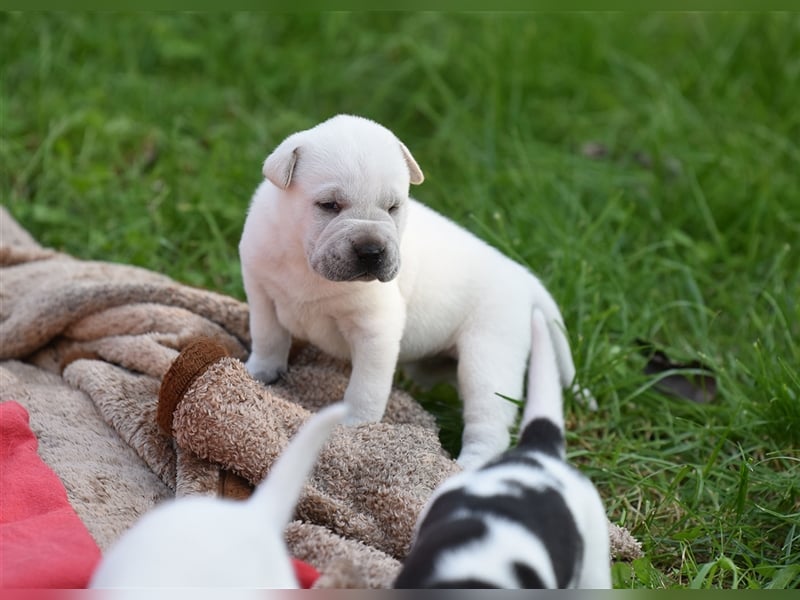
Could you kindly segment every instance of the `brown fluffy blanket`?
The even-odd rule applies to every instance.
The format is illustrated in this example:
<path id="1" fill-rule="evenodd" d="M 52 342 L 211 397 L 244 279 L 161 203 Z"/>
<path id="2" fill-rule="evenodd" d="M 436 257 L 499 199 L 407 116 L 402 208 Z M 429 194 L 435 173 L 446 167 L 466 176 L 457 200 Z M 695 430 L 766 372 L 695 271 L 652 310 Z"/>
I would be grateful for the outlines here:
<path id="1" fill-rule="evenodd" d="M 303 420 L 320 406 L 342 399 L 349 368 L 307 346 L 294 354 L 287 379 L 267 389 L 248 377 L 241 362 L 248 354 L 247 305 L 233 298 L 178 283 L 162 275 L 132 266 L 81 260 L 42 247 L 0 206 L 0 400 L 16 400 L 28 409 L 43 460 L 61 477 L 73 506 L 103 550 L 143 513 L 167 497 L 189 494 L 237 495 L 259 481 Z M 434 420 L 408 394 L 395 389 L 384 421 L 376 424 L 336 429 L 299 501 L 296 517 L 285 533 L 292 554 L 322 572 L 318 587 L 389 587 L 408 548 L 416 516 L 436 485 L 459 469 L 440 447 Z M 173 431 L 159 427 L 156 416 L 162 380 L 182 351 L 198 338 L 214 340 L 229 355 L 187 382 L 174 412 Z M 623 529 L 611 525 L 612 553 L 621 560 L 639 555 L 640 545 Z"/>

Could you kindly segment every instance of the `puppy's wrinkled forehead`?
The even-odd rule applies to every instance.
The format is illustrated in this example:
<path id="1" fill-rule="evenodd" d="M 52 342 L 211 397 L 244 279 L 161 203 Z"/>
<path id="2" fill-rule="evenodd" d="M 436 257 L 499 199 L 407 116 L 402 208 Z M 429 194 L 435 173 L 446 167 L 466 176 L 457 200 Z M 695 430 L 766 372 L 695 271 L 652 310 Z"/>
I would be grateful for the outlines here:
<path id="1" fill-rule="evenodd" d="M 382 193 L 390 190 L 394 193 L 407 195 L 410 183 L 417 184 L 423 182 L 423 174 L 408 150 L 390 130 L 368 119 L 347 115 L 338 115 L 312 128 L 289 136 L 268 156 L 264 164 L 264 175 L 277 186 L 286 189 L 294 183 L 309 191 L 319 186 L 339 185 L 346 192 L 360 195 Z"/>
<path id="2" fill-rule="evenodd" d="M 404 159 L 398 139 L 388 129 L 363 119 L 354 119 L 343 122 L 335 120 L 326 122 L 309 131 L 305 141 L 298 150 L 298 155 L 295 176 L 304 183 L 322 185 L 336 182 L 346 188 L 363 192 L 389 187 L 407 190 L 410 182 L 409 170 Z"/>

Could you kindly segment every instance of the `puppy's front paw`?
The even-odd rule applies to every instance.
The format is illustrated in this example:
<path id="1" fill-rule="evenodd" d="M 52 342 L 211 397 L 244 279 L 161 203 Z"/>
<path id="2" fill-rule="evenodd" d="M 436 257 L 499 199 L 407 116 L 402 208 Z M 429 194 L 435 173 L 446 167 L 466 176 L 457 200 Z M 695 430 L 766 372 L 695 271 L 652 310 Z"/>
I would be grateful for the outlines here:
<path id="1" fill-rule="evenodd" d="M 347 416 L 343 419 L 342 423 L 347 426 L 356 426 L 366 424 L 379 422 L 382 418 L 382 414 L 378 414 L 362 411 L 355 410 L 351 407 L 349 407 Z"/>
<path id="2" fill-rule="evenodd" d="M 266 359 L 262 359 L 254 354 L 252 354 L 245 364 L 246 369 L 251 376 L 256 379 L 267 385 L 275 383 L 286 373 L 287 369 L 286 365 L 277 364 Z"/>

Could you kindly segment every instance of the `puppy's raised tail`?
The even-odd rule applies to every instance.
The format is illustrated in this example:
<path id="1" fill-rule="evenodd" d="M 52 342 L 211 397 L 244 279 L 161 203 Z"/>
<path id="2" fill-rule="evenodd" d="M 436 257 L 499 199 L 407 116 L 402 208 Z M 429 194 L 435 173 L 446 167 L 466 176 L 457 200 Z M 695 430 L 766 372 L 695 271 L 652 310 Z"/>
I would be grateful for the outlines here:
<path id="1" fill-rule="evenodd" d="M 272 466 L 266 480 L 260 483 L 250 500 L 255 509 L 281 529 L 289 522 L 293 514 L 296 503 L 306 479 L 317 460 L 319 453 L 327 441 L 333 428 L 343 420 L 347 413 L 347 407 L 342 401 L 322 409 L 308 419 L 298 431 Z"/>
<path id="2" fill-rule="evenodd" d="M 561 458 L 565 457 L 563 394 L 555 350 L 546 319 L 540 308 L 535 308 L 532 315 L 531 326 L 531 351 L 528 375 L 526 404 L 523 413 L 521 424 L 520 445 L 529 448 L 534 448 Z"/>

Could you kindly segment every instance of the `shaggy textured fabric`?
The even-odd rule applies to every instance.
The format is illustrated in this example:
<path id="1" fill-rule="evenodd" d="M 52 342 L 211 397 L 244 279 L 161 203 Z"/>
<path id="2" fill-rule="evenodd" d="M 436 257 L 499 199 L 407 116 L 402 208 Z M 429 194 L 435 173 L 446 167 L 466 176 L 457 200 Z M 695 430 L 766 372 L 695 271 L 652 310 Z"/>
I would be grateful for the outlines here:
<path id="1" fill-rule="evenodd" d="M 204 338 L 185 349 L 162 380 L 159 404 L 175 408 L 171 427 L 179 447 L 236 473 L 255 485 L 267 475 L 269 467 L 312 412 L 335 399 L 347 383 L 347 365 L 333 363 L 312 347 L 305 347 L 292 361 L 289 375 L 283 383 L 266 388 L 249 376 L 240 360 L 220 355 L 223 349 Z M 460 469 L 442 450 L 432 418 L 408 394 L 393 391 L 382 423 L 354 427 L 338 427 L 332 434 L 298 502 L 296 513 L 301 520 L 322 525 L 343 536 L 358 540 L 400 559 L 408 552 L 415 519 L 436 486 Z M 325 388 L 335 390 L 335 396 L 318 393 Z M 160 422 L 166 420 L 159 410 Z"/>
<path id="2" fill-rule="evenodd" d="M 105 549 L 150 508 L 173 495 L 164 483 L 103 419 L 93 401 L 87 394 L 68 385 L 60 376 L 20 361 L 5 361 L 0 364 L 0 401 L 15 400 L 25 407 L 30 416 L 30 427 L 38 439 L 38 454 L 52 468 L 64 484 L 69 501 L 101 549 Z"/>
<path id="3" fill-rule="evenodd" d="M 342 398 L 347 383 L 348 367 L 307 346 L 294 353 L 286 379 L 268 389 L 248 377 L 240 360 L 246 357 L 249 345 L 247 305 L 232 298 L 180 284 L 164 276 L 131 266 L 76 259 L 41 247 L 0 206 L 0 399 L 16 399 L 28 410 L 41 455 L 64 482 L 69 500 L 103 550 L 144 512 L 167 497 L 190 494 L 242 496 L 269 471 L 269 466 L 311 411 Z M 394 390 L 385 421 L 335 433 L 304 490 L 286 537 L 292 555 L 313 565 L 321 574 L 317 587 L 389 587 L 408 546 L 416 515 L 434 487 L 458 468 L 439 446 L 434 419 L 404 392 Z M 175 385 L 183 393 L 161 412 L 173 416 L 172 429 L 162 413 L 159 426 L 159 394 L 165 376 L 182 351 L 199 338 L 213 340 L 226 354 Z M 617 558 L 632 558 L 642 551 L 624 529 L 610 528 L 612 551 Z"/>

